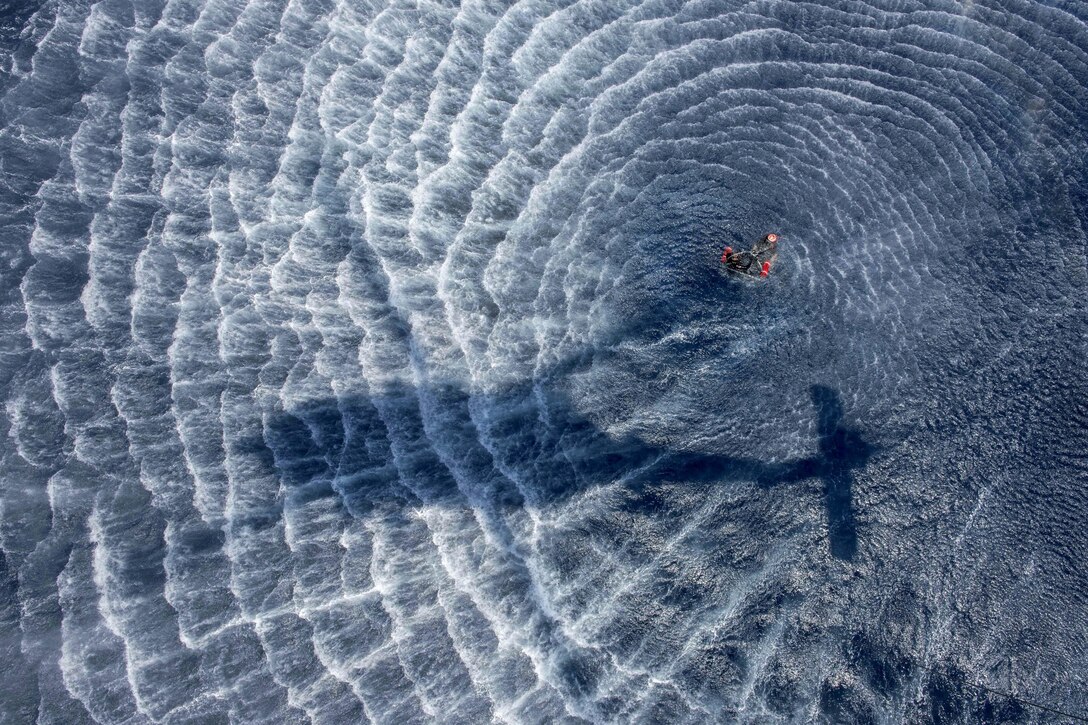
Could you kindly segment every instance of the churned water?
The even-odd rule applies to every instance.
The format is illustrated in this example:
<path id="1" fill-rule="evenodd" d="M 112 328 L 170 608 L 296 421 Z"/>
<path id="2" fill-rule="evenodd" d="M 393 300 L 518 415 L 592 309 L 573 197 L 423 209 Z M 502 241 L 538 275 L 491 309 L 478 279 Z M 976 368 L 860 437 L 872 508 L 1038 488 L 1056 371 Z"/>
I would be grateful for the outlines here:
<path id="1" fill-rule="evenodd" d="M 0 720 L 15 723 L 1069 722 L 1027 702 L 1088 714 L 1088 275 L 1088 3 L 1015 0 L 572 0 L 369 2 L 365 0 L 55 0 L 0 5 L 0 256 L 0 457 Z M 723 245 L 746 246 L 771 230 L 782 236 L 778 261 L 765 282 L 730 276 L 718 263 Z"/>

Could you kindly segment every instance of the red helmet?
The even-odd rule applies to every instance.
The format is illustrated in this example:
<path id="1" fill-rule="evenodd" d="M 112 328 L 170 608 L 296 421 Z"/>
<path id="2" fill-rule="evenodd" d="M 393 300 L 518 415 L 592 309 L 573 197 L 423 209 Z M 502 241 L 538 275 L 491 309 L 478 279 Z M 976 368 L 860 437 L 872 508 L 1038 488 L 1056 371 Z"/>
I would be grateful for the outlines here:
<path id="1" fill-rule="evenodd" d="M 776 243 L 778 239 L 778 238 L 777 234 L 773 233 L 769 233 L 766 237 L 767 241 L 771 243 Z"/>

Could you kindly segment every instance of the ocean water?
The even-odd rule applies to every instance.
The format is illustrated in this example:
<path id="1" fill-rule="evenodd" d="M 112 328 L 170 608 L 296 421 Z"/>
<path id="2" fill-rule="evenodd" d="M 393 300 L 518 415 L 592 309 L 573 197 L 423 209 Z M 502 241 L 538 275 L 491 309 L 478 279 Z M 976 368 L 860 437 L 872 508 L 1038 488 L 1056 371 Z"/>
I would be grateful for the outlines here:
<path id="1" fill-rule="evenodd" d="M 60 0 L 0 3 L 0 721 L 7 723 L 708 723 L 1060 723 L 1088 713 L 1088 5 L 1080 0 L 686 0 L 435 0 Z M 723 246 L 746 246 L 771 230 L 783 237 L 773 273 L 762 283 L 728 275 L 718 263 Z"/>

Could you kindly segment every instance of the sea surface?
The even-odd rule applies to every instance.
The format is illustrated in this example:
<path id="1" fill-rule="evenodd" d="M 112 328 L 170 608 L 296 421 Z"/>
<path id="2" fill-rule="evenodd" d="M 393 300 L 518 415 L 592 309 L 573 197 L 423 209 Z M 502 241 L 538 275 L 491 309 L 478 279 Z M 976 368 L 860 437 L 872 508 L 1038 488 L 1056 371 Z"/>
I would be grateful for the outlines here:
<path id="1" fill-rule="evenodd" d="M 1016 0 L 464 0 L 57 0 L 0 4 L 0 723 L 1067 723 L 1088 709 L 1088 3 Z M 724 246 L 746 247 L 770 231 L 782 237 L 767 280 L 731 276 L 718 261 Z"/>

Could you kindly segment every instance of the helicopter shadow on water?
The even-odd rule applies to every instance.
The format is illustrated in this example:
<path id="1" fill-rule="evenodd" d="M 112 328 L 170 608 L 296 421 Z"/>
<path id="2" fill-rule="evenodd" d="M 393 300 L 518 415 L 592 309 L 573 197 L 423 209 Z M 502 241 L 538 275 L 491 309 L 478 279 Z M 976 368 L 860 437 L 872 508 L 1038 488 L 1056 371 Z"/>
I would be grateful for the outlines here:
<path id="1" fill-rule="evenodd" d="M 853 495 L 853 471 L 864 468 L 879 449 L 865 440 L 859 430 L 845 425 L 841 398 L 835 390 L 823 385 L 811 385 L 810 395 L 817 419 L 817 454 L 811 457 L 777 463 L 767 463 L 756 458 L 675 452 L 665 453 L 659 464 L 645 475 L 652 477 L 665 477 L 671 480 L 704 481 L 751 480 L 766 488 L 816 478 L 823 481 L 824 505 L 830 553 L 836 558 L 848 561 L 854 559 L 858 547 L 857 523 Z"/>
<path id="2" fill-rule="evenodd" d="M 821 478 L 830 554 L 841 560 L 853 560 L 859 544 L 852 488 L 854 471 L 863 468 L 878 449 L 845 423 L 840 394 L 825 385 L 811 385 L 810 395 L 817 422 L 817 453 L 811 457 L 782 462 L 766 462 L 754 457 L 699 453 L 649 444 L 633 436 L 617 438 L 607 435 L 579 412 L 559 386 L 538 383 L 493 395 L 472 396 L 454 386 L 418 391 L 407 386 L 373 397 L 328 398 L 305 402 L 265 415 L 261 434 L 235 440 L 230 446 L 232 453 L 247 455 L 258 471 L 278 479 L 284 493 L 271 506 L 251 506 L 237 512 L 232 524 L 262 528 L 274 523 L 290 509 L 324 497 L 338 497 L 350 514 L 363 516 L 387 506 L 407 508 L 421 504 L 502 509 L 530 504 L 541 507 L 557 504 L 592 487 L 624 480 L 632 487 L 646 487 L 662 481 L 703 485 L 744 480 L 765 487 Z M 432 413 L 425 426 L 422 410 L 441 411 L 436 422 Z M 487 446 L 481 441 L 481 417 L 486 419 Z"/>

